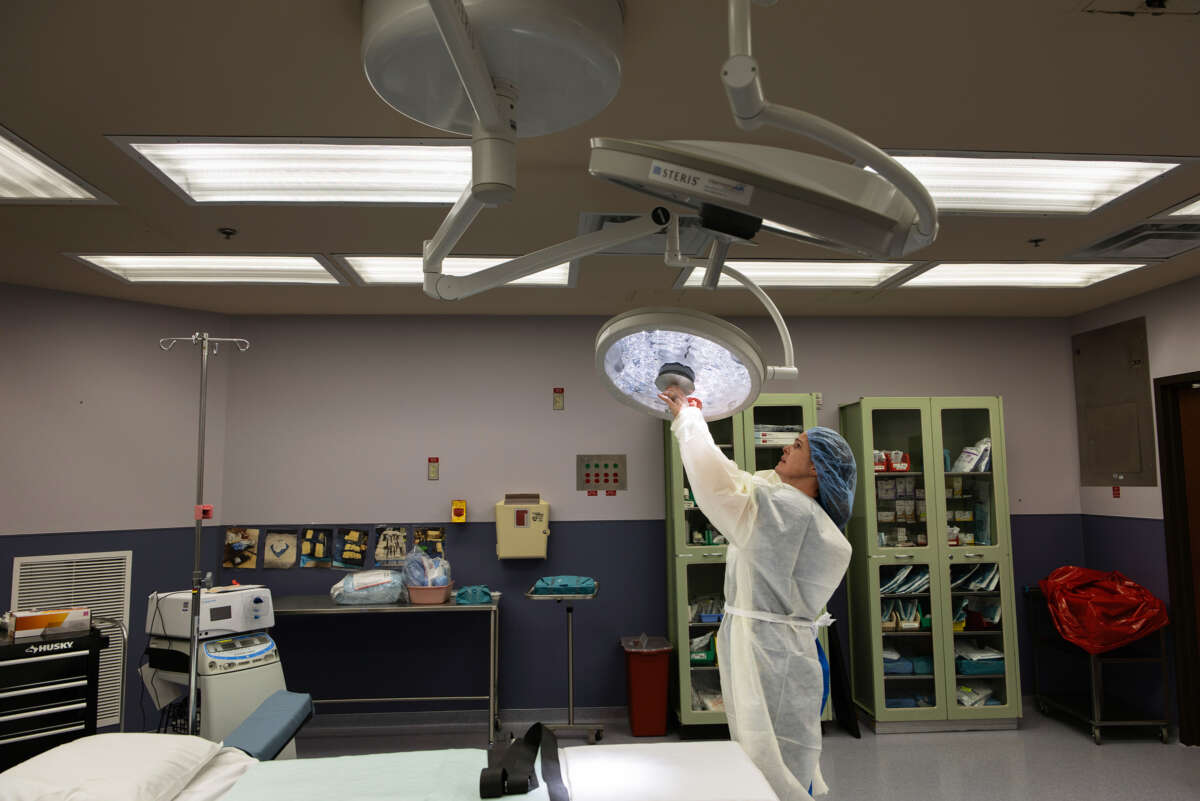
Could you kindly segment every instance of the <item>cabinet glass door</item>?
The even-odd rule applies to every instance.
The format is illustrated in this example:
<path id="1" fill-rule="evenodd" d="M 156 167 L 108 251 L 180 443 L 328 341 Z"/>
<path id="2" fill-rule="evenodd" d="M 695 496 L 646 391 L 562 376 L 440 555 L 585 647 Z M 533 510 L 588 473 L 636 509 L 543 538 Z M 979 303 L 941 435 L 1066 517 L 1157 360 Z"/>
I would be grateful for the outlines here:
<path id="1" fill-rule="evenodd" d="M 935 440 L 941 476 L 939 489 L 944 495 L 944 546 L 952 552 L 962 549 L 988 552 L 1007 551 L 1009 547 L 1007 495 L 1003 455 L 1003 438 L 1000 429 L 998 399 L 934 399 L 933 413 L 937 422 Z"/>
<path id="2" fill-rule="evenodd" d="M 927 455 L 930 449 L 929 428 L 929 407 L 927 399 L 878 399 L 871 402 L 864 440 L 872 447 L 858 458 L 870 460 L 859 473 L 869 477 L 870 485 L 863 488 L 864 515 L 870 549 L 873 554 L 896 553 L 903 549 L 915 549 L 916 553 L 927 554 L 937 549 L 931 535 L 938 529 L 930 525 L 929 514 L 934 507 L 927 492 L 932 468 Z"/>
<path id="3" fill-rule="evenodd" d="M 1016 627 L 1010 577 L 1002 561 L 988 561 L 979 552 L 967 550 L 948 556 L 943 576 L 948 583 L 950 608 L 944 611 L 952 626 L 953 651 L 945 655 L 943 669 L 950 680 L 944 685 L 951 700 L 950 718 L 1017 717 L 1020 707 L 1018 667 L 1016 663 Z"/>
<path id="4" fill-rule="evenodd" d="M 724 536 L 716 529 L 697 505 L 687 476 L 682 466 L 677 444 L 668 424 L 665 428 L 665 436 L 670 455 L 669 468 L 667 478 L 669 497 L 678 499 L 677 503 L 668 504 L 669 523 L 676 553 L 719 549 L 723 552 L 726 542 Z M 715 443 L 726 457 L 743 465 L 744 438 L 742 434 L 740 415 L 710 422 L 709 427 Z M 680 510 L 676 516 L 674 510 Z"/>
<path id="5" fill-rule="evenodd" d="M 723 610 L 724 562 L 716 557 L 696 554 L 691 558 L 681 557 L 676 560 L 678 575 L 688 604 L 679 606 L 678 631 L 687 632 L 686 639 L 681 637 L 676 650 L 680 695 L 680 720 L 685 725 L 726 723 L 716 653 L 716 638 Z"/>
<path id="6" fill-rule="evenodd" d="M 793 443 L 798 435 L 806 429 L 815 425 L 815 405 L 811 395 L 765 394 L 759 396 L 754 405 L 743 413 L 743 433 L 747 458 L 746 469 L 750 472 L 773 469 L 782 458 L 784 447 Z"/>
<path id="7" fill-rule="evenodd" d="M 890 721 L 944 717 L 947 704 L 944 687 L 942 648 L 943 611 L 937 601 L 936 587 L 939 578 L 931 563 L 917 560 L 914 554 L 898 554 L 876 566 L 872 576 L 873 591 L 878 599 L 877 611 L 872 626 L 877 628 L 876 675 L 877 718 Z"/>

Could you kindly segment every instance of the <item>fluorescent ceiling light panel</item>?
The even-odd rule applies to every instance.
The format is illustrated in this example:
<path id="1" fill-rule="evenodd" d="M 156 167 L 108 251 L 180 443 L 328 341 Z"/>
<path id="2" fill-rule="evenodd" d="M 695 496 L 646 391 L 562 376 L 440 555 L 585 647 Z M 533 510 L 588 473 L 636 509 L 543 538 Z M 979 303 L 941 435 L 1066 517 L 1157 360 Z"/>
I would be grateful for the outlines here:
<path id="1" fill-rule="evenodd" d="M 891 263 L 836 261 L 787 261 L 783 260 L 757 261 L 727 260 L 726 264 L 745 275 L 761 287 L 874 287 L 912 264 L 910 263 Z M 684 287 L 698 287 L 702 285 L 705 270 L 696 267 L 686 281 Z M 742 284 L 731 276 L 722 273 L 718 288 L 743 288 Z"/>
<path id="2" fill-rule="evenodd" d="M 0 201 L 40 201 L 44 200 L 63 201 L 97 201 L 97 196 L 70 178 L 10 132 L 0 126 Z"/>
<path id="3" fill-rule="evenodd" d="M 1089 286 L 1146 265 L 1142 263 L 942 263 L 904 283 L 903 287 L 996 287 L 1075 288 Z"/>
<path id="4" fill-rule="evenodd" d="M 1086 214 L 1178 166 L 1179 162 L 1041 158 L 1002 156 L 895 155 L 895 159 L 912 172 L 929 190 L 940 212 L 991 212 L 1069 214 Z"/>
<path id="5" fill-rule="evenodd" d="M 216 255 L 85 255 L 79 254 L 77 258 L 127 281 L 151 283 L 292 284 L 339 284 L 338 280 L 316 258 L 309 256 Z"/>
<path id="6" fill-rule="evenodd" d="M 1200 196 L 1172 211 L 1166 216 L 1200 216 Z"/>
<path id="7" fill-rule="evenodd" d="M 141 141 L 133 138 L 116 140 L 139 154 L 192 201 L 199 203 L 453 204 L 471 181 L 471 152 L 469 144 L 439 145 L 419 144 L 205 141 Z"/>
<path id="8" fill-rule="evenodd" d="M 423 284 L 424 277 L 422 257 L 418 256 L 340 256 L 342 260 L 367 284 Z M 448 257 L 443 260 L 442 271 L 445 275 L 460 276 L 468 275 L 504 262 L 513 257 Z M 569 276 L 569 263 L 564 263 L 516 280 L 504 285 L 533 286 L 568 286 Z"/>

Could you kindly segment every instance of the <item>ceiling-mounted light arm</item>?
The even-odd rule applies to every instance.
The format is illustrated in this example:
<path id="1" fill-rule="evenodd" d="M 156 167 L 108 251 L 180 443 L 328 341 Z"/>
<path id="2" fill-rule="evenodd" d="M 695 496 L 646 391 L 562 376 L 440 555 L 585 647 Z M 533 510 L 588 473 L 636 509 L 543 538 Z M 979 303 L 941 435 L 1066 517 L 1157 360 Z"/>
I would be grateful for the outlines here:
<path id="1" fill-rule="evenodd" d="M 788 329 L 776 305 L 758 285 L 742 273 L 724 263 L 724 256 L 729 244 L 721 254 L 716 276 L 717 281 L 722 271 L 741 283 L 764 305 L 775 324 L 780 334 L 784 355 L 784 366 L 767 366 L 767 378 L 794 379 L 798 377 L 798 371 L 794 364 L 793 346 Z M 708 259 L 695 259 L 683 256 L 681 252 L 678 227 L 678 218 L 672 218 L 667 228 L 665 262 L 669 266 L 682 268 L 688 271 L 702 267 L 711 272 L 717 251 L 716 247 L 721 238 L 714 242 Z M 686 282 L 688 275 L 684 275 L 679 282 L 680 287 Z M 706 271 L 705 282 L 709 277 Z"/>
<path id="2" fill-rule="evenodd" d="M 569 261 L 587 256 L 661 232 L 673 216 L 664 207 L 656 207 L 650 214 L 632 219 L 543 249 L 464 276 L 445 275 L 438 272 L 425 271 L 424 290 L 426 294 L 441 300 L 458 300 L 489 290 Z M 427 252 L 431 244 L 427 242 Z"/>
<path id="3" fill-rule="evenodd" d="M 938 229 L 936 207 L 931 195 L 921 182 L 909 171 L 881 150 L 855 134 L 818 116 L 792 108 L 767 102 L 764 97 L 758 63 L 751 55 L 750 0 L 729 0 L 729 30 L 730 56 L 722 68 L 722 79 L 737 125 L 745 130 L 753 130 L 765 124 L 774 126 L 820 142 L 852 158 L 856 165 L 869 166 L 898 189 L 914 206 L 917 216 L 902 250 L 905 255 L 934 241 Z"/>
<path id="4" fill-rule="evenodd" d="M 735 269 L 725 265 L 722 271 L 741 283 L 757 298 L 762 302 L 777 327 L 782 343 L 784 359 L 784 364 L 780 366 L 766 366 L 768 379 L 794 380 L 798 378 L 798 370 L 794 364 L 794 356 L 792 343 L 788 329 L 785 322 L 776 305 L 760 287 L 745 275 Z"/>

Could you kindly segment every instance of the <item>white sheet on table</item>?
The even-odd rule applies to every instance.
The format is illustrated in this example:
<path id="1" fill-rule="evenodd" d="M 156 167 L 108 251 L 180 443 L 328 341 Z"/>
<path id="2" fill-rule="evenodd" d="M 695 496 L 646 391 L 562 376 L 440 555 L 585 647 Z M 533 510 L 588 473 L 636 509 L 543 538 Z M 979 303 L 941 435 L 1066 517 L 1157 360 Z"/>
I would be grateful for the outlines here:
<path id="1" fill-rule="evenodd" d="M 763 776 L 737 743 L 729 741 L 698 741 L 573 747 L 560 749 L 562 770 L 572 801 L 733 801 L 779 801 Z"/>
<path id="2" fill-rule="evenodd" d="M 482 749 L 448 749 L 254 763 L 220 801 L 335 801 L 342 798 L 358 801 L 479 801 L 479 774 L 487 765 L 487 752 Z M 519 797 L 524 801 L 548 801 L 545 785 L 539 781 L 538 789 Z"/>
<path id="3" fill-rule="evenodd" d="M 198 772 L 173 801 L 217 801 L 232 787 L 251 765 L 259 764 L 256 760 L 238 749 L 226 746 L 220 750 L 205 767 Z"/>

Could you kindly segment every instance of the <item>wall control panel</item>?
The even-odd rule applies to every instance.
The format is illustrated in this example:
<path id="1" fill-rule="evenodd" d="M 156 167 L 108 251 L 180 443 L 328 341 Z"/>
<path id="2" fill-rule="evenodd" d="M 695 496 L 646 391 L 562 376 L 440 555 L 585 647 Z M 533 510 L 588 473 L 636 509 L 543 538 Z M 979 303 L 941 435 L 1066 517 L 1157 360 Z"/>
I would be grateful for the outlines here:
<path id="1" fill-rule="evenodd" d="M 627 458 L 625 454 L 586 454 L 576 456 L 577 490 L 627 490 Z"/>

